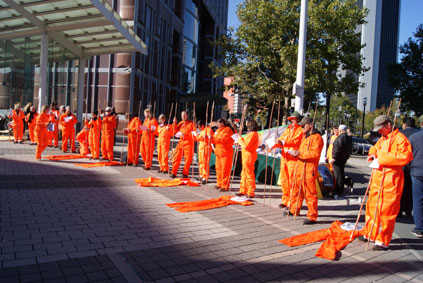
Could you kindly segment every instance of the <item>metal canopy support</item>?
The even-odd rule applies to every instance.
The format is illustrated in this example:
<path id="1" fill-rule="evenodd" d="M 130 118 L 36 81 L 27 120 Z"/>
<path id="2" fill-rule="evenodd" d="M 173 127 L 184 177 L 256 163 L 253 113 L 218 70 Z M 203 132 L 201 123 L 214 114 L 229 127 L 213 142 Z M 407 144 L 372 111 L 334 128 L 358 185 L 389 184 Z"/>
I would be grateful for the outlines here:
<path id="1" fill-rule="evenodd" d="M 42 105 L 46 104 L 47 90 L 47 75 L 48 53 L 48 36 L 45 32 L 41 37 L 41 42 L 40 63 L 39 83 L 38 102 L 38 113 L 41 113 L 41 109 Z"/>
<path id="2" fill-rule="evenodd" d="M 84 86 L 85 68 L 86 60 L 81 58 L 79 60 L 78 75 L 78 79 L 77 100 L 77 109 L 76 113 L 77 120 L 81 122 L 81 127 L 82 129 L 83 121 L 83 113 L 84 93 Z"/>
<path id="3" fill-rule="evenodd" d="M 136 48 L 136 50 L 144 55 L 148 55 L 147 46 L 144 44 L 139 42 L 135 39 L 133 33 L 132 35 L 126 26 L 128 25 L 123 21 L 118 21 L 116 17 L 114 16 L 114 12 L 112 9 L 111 11 L 106 8 L 104 0 L 90 0 L 90 1 L 103 15 L 131 44 Z"/>

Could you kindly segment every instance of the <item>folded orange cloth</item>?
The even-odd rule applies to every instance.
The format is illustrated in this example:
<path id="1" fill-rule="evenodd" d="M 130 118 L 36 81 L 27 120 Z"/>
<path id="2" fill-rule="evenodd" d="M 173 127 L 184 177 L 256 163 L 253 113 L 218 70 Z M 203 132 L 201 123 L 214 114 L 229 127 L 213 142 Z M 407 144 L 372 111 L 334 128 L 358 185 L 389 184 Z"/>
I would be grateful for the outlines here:
<path id="1" fill-rule="evenodd" d="M 87 163 L 77 163 L 73 165 L 86 168 L 100 167 L 109 166 L 113 166 L 124 165 L 124 163 L 115 161 L 103 161 L 105 162 Z"/>
<path id="2" fill-rule="evenodd" d="M 53 155 L 45 157 L 47 159 L 54 161 L 69 160 L 74 159 L 78 159 L 87 158 L 87 156 L 82 156 L 78 154 L 74 154 L 70 155 Z"/>
<path id="3" fill-rule="evenodd" d="M 135 181 L 139 186 L 146 187 L 169 187 L 185 185 L 192 186 L 199 186 L 199 184 L 190 180 L 189 178 L 182 178 L 180 179 L 178 178 L 170 180 L 165 179 L 161 179 L 150 177 L 149 178 L 145 178 L 135 179 Z"/>
<path id="4" fill-rule="evenodd" d="M 222 207 L 234 204 L 239 204 L 245 206 L 249 206 L 254 204 L 249 200 L 241 202 L 232 201 L 233 196 L 226 196 L 222 196 L 218 198 L 206 200 L 186 202 L 167 204 L 166 205 L 170 207 L 175 208 L 175 210 L 183 213 L 187 212 L 196 211 L 206 210 L 216 208 Z"/>

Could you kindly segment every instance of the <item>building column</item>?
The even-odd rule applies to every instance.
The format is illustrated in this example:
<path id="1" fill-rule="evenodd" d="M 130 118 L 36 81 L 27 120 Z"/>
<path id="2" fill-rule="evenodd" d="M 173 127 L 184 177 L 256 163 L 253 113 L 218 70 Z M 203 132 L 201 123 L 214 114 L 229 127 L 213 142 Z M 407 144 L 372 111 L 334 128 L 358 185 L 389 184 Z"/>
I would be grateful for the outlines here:
<path id="1" fill-rule="evenodd" d="M 39 83 L 38 100 L 38 113 L 41 113 L 41 109 L 42 105 L 46 104 L 47 88 L 47 82 L 48 72 L 47 68 L 48 62 L 48 37 L 47 33 L 43 33 L 41 37 L 41 41 L 40 62 Z"/>
<path id="2" fill-rule="evenodd" d="M 85 66 L 86 60 L 81 58 L 79 60 L 78 75 L 78 79 L 77 100 L 77 109 L 76 116 L 78 121 L 82 123 L 83 115 L 84 95 L 84 86 L 85 70 Z"/>

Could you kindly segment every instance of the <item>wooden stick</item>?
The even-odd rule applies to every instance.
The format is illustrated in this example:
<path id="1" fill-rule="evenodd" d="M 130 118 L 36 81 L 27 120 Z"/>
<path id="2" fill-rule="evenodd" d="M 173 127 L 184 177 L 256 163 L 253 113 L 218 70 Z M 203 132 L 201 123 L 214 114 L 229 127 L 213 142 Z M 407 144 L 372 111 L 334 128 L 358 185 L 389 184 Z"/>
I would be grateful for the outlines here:
<path id="1" fill-rule="evenodd" d="M 210 126 L 210 136 L 211 134 L 211 125 L 213 121 L 214 111 L 215 103 L 214 99 L 212 105 L 211 109 L 211 113 Z M 210 149 L 211 145 L 211 137 L 208 138 L 207 151 Z M 206 185 L 208 181 L 209 180 L 206 180 Z M 206 127 L 207 125 L 207 120 L 206 122 Z M 209 156 L 209 151 L 208 154 Z M 207 135 L 207 132 L 206 133 Z M 209 161 L 210 163 L 210 160 Z"/>
<path id="2" fill-rule="evenodd" d="M 193 102 L 193 117 L 194 131 L 197 131 L 196 122 L 196 113 L 195 102 Z M 193 161 L 191 165 L 192 167 L 192 180 L 194 177 L 194 166 Z M 198 155 L 199 153 L 197 149 L 197 164 L 199 164 L 198 161 Z M 195 153 L 195 148 L 193 149 L 194 151 Z"/>
<path id="3" fill-rule="evenodd" d="M 138 132 L 139 132 L 139 129 L 137 129 L 136 136 L 136 144 L 134 154 L 134 163 L 136 167 L 136 161 L 139 160 L 139 149 L 140 139 L 139 141 L 140 136 Z M 141 113 L 142 105 L 143 101 L 141 100 L 139 103 L 138 120 L 139 118 L 140 124 L 141 122 Z"/>
<path id="4" fill-rule="evenodd" d="M 174 155 L 173 150 L 175 135 L 175 134 L 173 131 L 172 139 L 171 143 L 170 154 L 169 158 L 172 159 L 172 169 L 173 167 L 173 159 Z M 174 115 L 175 119 L 177 116 L 177 112 L 178 104 L 179 103 L 175 102 L 175 117 Z M 169 168 L 168 172 L 168 176 L 169 176 L 171 171 Z M 173 126 L 173 121 L 172 123 L 172 128 Z"/>
<path id="5" fill-rule="evenodd" d="M 272 172 L 270 182 L 269 203 L 268 207 L 270 208 L 271 204 L 271 195 L 270 195 L 273 185 L 273 180 L 274 170 L 275 162 L 276 158 L 274 153 L 275 151 L 275 149 L 272 149 L 273 157 L 272 168 Z M 281 102 L 279 98 L 278 103 L 278 110 L 276 134 L 278 134 L 279 125 L 280 113 L 280 106 Z"/>
<path id="6" fill-rule="evenodd" d="M 265 170 L 265 175 L 264 190 L 263 205 L 264 207 L 266 199 L 267 181 L 267 176 L 268 168 L 267 170 L 268 160 L 268 149 L 266 143 L 265 146 L 266 153 Z M 269 126 L 268 127 L 268 138 L 270 135 L 270 131 L 272 123 L 273 113 L 275 102 L 275 100 L 273 100 L 272 106 L 270 114 Z"/>

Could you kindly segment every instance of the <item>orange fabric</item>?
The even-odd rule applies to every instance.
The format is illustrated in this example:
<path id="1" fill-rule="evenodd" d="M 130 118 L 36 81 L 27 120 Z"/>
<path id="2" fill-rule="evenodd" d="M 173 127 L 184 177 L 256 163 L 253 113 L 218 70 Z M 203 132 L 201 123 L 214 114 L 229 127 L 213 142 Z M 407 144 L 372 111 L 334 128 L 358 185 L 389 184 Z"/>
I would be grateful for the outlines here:
<path id="1" fill-rule="evenodd" d="M 210 158 L 212 151 L 211 143 L 209 137 L 213 135 L 214 133 L 210 126 L 206 126 L 195 139 L 198 143 L 198 155 L 199 173 L 200 177 L 206 180 L 210 179 L 209 178 L 210 166 Z"/>
<path id="2" fill-rule="evenodd" d="M 69 140 L 72 153 L 73 151 L 74 153 L 76 149 L 75 144 L 75 124 L 77 123 L 77 119 L 75 115 L 71 113 L 70 117 L 65 113 L 60 116 L 59 122 L 62 127 L 62 149 L 65 153 L 67 151 L 68 141 Z M 67 116 L 72 118 L 68 120 L 67 122 L 66 120 Z"/>
<path id="3" fill-rule="evenodd" d="M 281 137 L 277 139 L 283 141 L 283 145 L 280 168 L 280 178 L 279 176 L 282 192 L 282 202 L 285 206 L 289 206 L 290 192 L 292 187 L 293 177 L 295 169 L 297 158 L 287 153 L 288 150 L 298 150 L 304 135 L 302 127 L 297 124 L 287 126 Z"/>
<path id="4" fill-rule="evenodd" d="M 184 202 L 177 203 L 167 204 L 166 205 L 172 208 L 175 208 L 175 210 L 183 213 L 187 212 L 196 211 L 207 210 L 226 206 L 234 204 L 239 204 L 245 206 L 249 206 L 253 204 L 251 201 L 237 202 L 231 200 L 232 196 L 221 196 L 221 197 L 214 199 L 204 200 L 200 201 Z"/>
<path id="5" fill-rule="evenodd" d="M 22 141 L 24 129 L 24 124 L 23 122 L 25 118 L 25 116 L 22 110 L 21 110 L 18 112 L 15 110 L 12 111 L 13 130 L 14 140 L 15 142 Z"/>
<path id="6" fill-rule="evenodd" d="M 403 189 L 404 177 L 402 168 L 413 159 L 411 146 L 407 138 L 396 129 L 386 137 L 382 136 L 374 146 L 369 151 L 369 155 L 375 154 L 380 165 L 379 169 L 373 169 L 373 172 L 370 186 L 369 197 L 366 206 L 366 221 L 365 225 L 366 231 L 366 237 L 369 237 L 370 231 L 374 221 L 376 222 L 370 239 L 388 246 L 391 240 L 395 225 L 395 220 L 400 208 L 400 201 Z M 379 190 L 382 182 L 382 188 L 376 218 L 374 216 Z M 384 179 L 382 173 L 385 172 Z"/>
<path id="7" fill-rule="evenodd" d="M 43 113 L 42 113 L 37 117 L 36 121 L 35 134 L 35 139 L 37 144 L 36 149 L 36 157 L 37 159 L 41 159 L 41 154 L 45 149 L 48 145 L 48 143 L 47 124 L 49 123 L 49 114 Z"/>
<path id="8" fill-rule="evenodd" d="M 79 143 L 80 147 L 79 152 L 80 150 L 80 155 L 83 156 L 88 155 L 90 152 L 88 148 L 88 133 L 87 131 L 83 129 L 77 134 L 76 138 Z"/>
<path id="9" fill-rule="evenodd" d="M 101 150 L 102 154 L 102 158 L 111 161 L 113 161 L 114 157 L 113 149 L 114 141 L 114 131 L 116 127 L 117 124 L 115 116 L 111 115 L 107 116 L 103 116 L 102 127 Z"/>
<path id="10" fill-rule="evenodd" d="M 333 149 L 333 145 L 335 141 L 338 136 L 339 135 L 332 135 L 330 139 L 327 151 L 326 159 L 327 158 L 329 163 L 333 160 L 333 156 L 332 153 Z"/>
<path id="11" fill-rule="evenodd" d="M 141 156 L 144 162 L 145 168 L 151 168 L 155 144 L 155 134 L 157 130 L 158 126 L 158 121 L 154 118 L 147 120 L 144 121 L 143 126 L 147 127 L 149 131 L 143 131 L 142 133 L 140 149 Z"/>
<path id="12" fill-rule="evenodd" d="M 216 134 L 212 137 L 211 141 L 215 146 L 215 156 L 216 154 L 215 168 L 217 180 L 217 186 L 228 191 L 230 184 L 231 170 L 233 154 L 233 141 L 232 137 L 231 137 L 234 133 L 232 129 L 228 127 L 225 127 L 217 129 Z"/>
<path id="13" fill-rule="evenodd" d="M 86 168 L 102 167 L 107 166 L 118 166 L 123 165 L 125 164 L 120 162 L 114 161 L 102 161 L 104 162 L 88 163 L 77 163 L 73 165 Z"/>
<path id="14" fill-rule="evenodd" d="M 35 132 L 36 123 L 36 119 L 38 115 L 38 114 L 36 111 L 33 115 L 33 120 L 32 118 L 31 122 L 29 121 L 31 112 L 27 114 L 25 120 L 28 124 L 28 128 L 30 140 L 33 143 L 35 143 Z"/>
<path id="15" fill-rule="evenodd" d="M 102 121 L 98 116 L 96 120 L 92 119 L 88 122 L 86 122 L 86 125 L 89 129 L 88 142 L 92 157 L 92 158 L 99 159 L 100 153 L 100 140 L 102 124 Z"/>
<path id="16" fill-rule="evenodd" d="M 193 186 L 199 186 L 199 184 L 190 180 L 189 178 L 180 178 L 182 179 L 176 178 L 171 180 L 154 178 L 152 177 L 148 177 L 150 178 L 145 178 L 135 179 L 135 181 L 139 186 L 144 187 L 171 187 L 184 185 Z"/>
<path id="17" fill-rule="evenodd" d="M 317 242 L 325 240 L 316 253 L 315 256 L 331 260 L 334 260 L 336 257 L 336 253 L 345 247 L 350 242 L 351 232 L 353 231 L 348 231 L 344 230 L 340 227 L 343 223 L 339 221 L 336 221 L 331 224 L 330 228 L 323 229 L 306 233 L 288 238 L 280 240 L 278 241 L 290 247 L 294 247 L 298 246 Z M 356 239 L 355 238 L 364 234 L 363 230 L 359 231 L 355 230 L 352 240 Z"/>
<path id="18" fill-rule="evenodd" d="M 162 171 L 169 171 L 169 167 L 168 163 L 169 159 L 168 157 L 170 146 L 170 140 L 173 135 L 173 129 L 174 128 L 169 125 L 160 125 L 158 128 L 157 133 L 158 137 L 157 141 L 158 159 L 161 172 Z"/>
<path id="19" fill-rule="evenodd" d="M 259 143 L 259 137 L 256 131 L 247 134 L 246 138 L 240 137 L 238 142 L 241 147 L 242 151 L 242 168 L 240 186 L 240 193 L 245 194 L 251 197 L 255 197 L 255 188 L 256 188 L 254 171 L 255 167 L 255 163 L 257 159 L 257 150 Z"/>
<path id="20" fill-rule="evenodd" d="M 314 133 L 304 137 L 300 145 L 299 150 L 300 154 L 296 163 L 296 173 L 293 179 L 294 185 L 290 199 L 290 210 L 292 214 L 299 215 L 304 197 L 308 209 L 307 218 L 315 222 L 318 216 L 317 206 L 318 200 L 317 198 L 316 181 L 318 174 L 317 170 L 321 153 L 323 146 L 323 140 L 319 133 Z"/>
<path id="21" fill-rule="evenodd" d="M 194 140 L 192 135 L 192 131 L 194 131 L 195 127 L 192 121 L 188 120 L 186 121 L 182 121 L 177 124 L 179 125 L 173 125 L 175 133 L 180 132 L 184 135 L 180 139 L 176 148 L 175 153 L 172 160 L 172 172 L 175 176 L 177 174 L 182 157 L 183 155 L 185 160 L 185 164 L 183 170 L 183 175 L 188 176 L 191 163 L 194 151 Z"/>
<path id="22" fill-rule="evenodd" d="M 133 117 L 130 121 L 128 125 L 128 133 L 127 160 L 128 165 L 132 165 L 133 164 L 138 165 L 139 161 L 139 154 L 140 150 L 139 148 L 140 144 L 141 130 L 140 131 L 141 122 L 139 118 L 137 117 Z"/>
<path id="23" fill-rule="evenodd" d="M 59 128 L 58 130 L 59 122 L 59 114 L 57 110 L 53 110 L 51 114 L 50 115 L 50 123 L 53 123 L 54 125 L 54 130 L 52 131 L 48 131 L 48 139 L 49 139 L 48 143 L 50 146 L 55 145 L 53 146 L 58 146 L 58 138 Z M 53 141 L 54 139 L 54 143 L 53 145 Z"/>
<path id="24" fill-rule="evenodd" d="M 86 156 L 84 156 L 72 154 L 73 155 L 53 155 L 45 157 L 46 159 L 54 161 L 59 161 L 66 160 L 77 159 L 86 158 Z"/>

